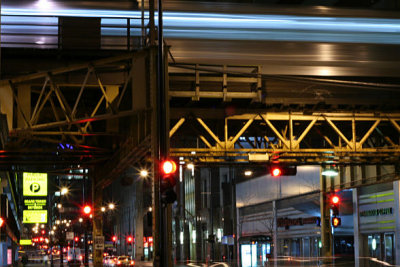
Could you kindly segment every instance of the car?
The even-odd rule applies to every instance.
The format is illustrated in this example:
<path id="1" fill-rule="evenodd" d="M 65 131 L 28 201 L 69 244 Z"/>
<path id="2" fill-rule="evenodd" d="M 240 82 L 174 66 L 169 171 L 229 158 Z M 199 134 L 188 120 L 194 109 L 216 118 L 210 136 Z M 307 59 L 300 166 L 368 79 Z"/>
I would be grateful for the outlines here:
<path id="1" fill-rule="evenodd" d="M 114 256 L 105 256 L 103 260 L 103 266 L 106 267 L 113 267 L 114 265 Z"/>
<path id="2" fill-rule="evenodd" d="M 120 266 L 133 266 L 135 265 L 135 261 L 133 260 L 128 256 L 119 256 L 116 261 L 115 264 L 115 266 L 119 267 Z"/>

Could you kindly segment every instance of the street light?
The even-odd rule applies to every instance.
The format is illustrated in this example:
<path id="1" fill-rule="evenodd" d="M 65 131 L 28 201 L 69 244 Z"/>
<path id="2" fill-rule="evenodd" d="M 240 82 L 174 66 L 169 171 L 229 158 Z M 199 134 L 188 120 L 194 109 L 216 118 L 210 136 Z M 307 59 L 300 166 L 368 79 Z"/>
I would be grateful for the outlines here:
<path id="1" fill-rule="evenodd" d="M 148 171 L 144 169 L 143 168 L 140 172 L 140 176 L 143 177 L 147 177 L 148 175 Z"/>
<path id="2" fill-rule="evenodd" d="M 65 195 L 68 194 L 69 190 L 67 187 L 62 187 L 60 191 L 61 195 Z"/>
<path id="3" fill-rule="evenodd" d="M 111 210 L 115 209 L 115 204 L 113 203 L 109 203 L 108 206 L 109 209 Z"/>
<path id="4" fill-rule="evenodd" d="M 104 212 L 106 211 L 106 208 L 105 207 L 101 207 L 101 211 Z"/>

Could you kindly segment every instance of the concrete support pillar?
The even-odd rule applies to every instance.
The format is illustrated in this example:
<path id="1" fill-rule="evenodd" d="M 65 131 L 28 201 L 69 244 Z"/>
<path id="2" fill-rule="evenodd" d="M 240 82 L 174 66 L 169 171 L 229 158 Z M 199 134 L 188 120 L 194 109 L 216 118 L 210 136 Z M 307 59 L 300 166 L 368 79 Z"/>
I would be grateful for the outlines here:
<path id="1" fill-rule="evenodd" d="M 278 234 L 277 219 L 277 204 L 275 199 L 272 203 L 273 205 L 273 246 L 274 244 L 273 253 L 274 259 L 277 259 L 278 255 L 278 242 L 277 238 Z"/>
<path id="2" fill-rule="evenodd" d="M 321 224 L 321 232 L 322 252 L 322 256 L 324 257 L 328 257 L 332 256 L 332 234 L 330 220 L 330 212 L 327 198 L 326 187 L 326 177 L 321 174 L 320 177 L 320 187 L 321 185 L 320 202 Z"/>
<path id="3" fill-rule="evenodd" d="M 277 260 L 278 256 L 278 234 L 277 217 L 278 217 L 277 210 L 277 204 L 275 199 L 272 203 L 273 205 L 273 219 L 272 217 L 273 223 L 273 256 L 275 260 L 274 261 L 274 266 L 277 266 L 278 262 Z"/>
<path id="4" fill-rule="evenodd" d="M 141 260 L 144 256 L 143 237 L 144 237 L 143 233 L 144 229 L 143 219 L 147 212 L 147 210 L 145 211 L 144 209 L 149 207 L 144 207 L 143 202 L 143 189 L 143 182 L 144 181 L 140 180 L 136 183 L 136 195 L 135 208 L 136 212 L 135 231 L 135 259 L 137 260 Z"/>
<path id="5" fill-rule="evenodd" d="M 363 257 L 363 243 L 362 236 L 360 232 L 360 227 L 359 206 L 359 190 L 358 188 L 354 188 L 352 189 L 353 199 L 353 217 L 354 237 L 354 248 L 355 266 L 357 267 L 362 266 L 362 263 L 360 263 L 360 257 Z"/>
<path id="6" fill-rule="evenodd" d="M 9 85 L 5 85 L 0 87 L 0 112 L 4 114 L 6 114 L 7 118 L 8 128 L 9 130 L 13 129 L 13 105 L 14 107 L 13 94 L 11 89 Z"/>
<path id="7" fill-rule="evenodd" d="M 103 237 L 103 215 L 101 211 L 102 204 L 103 200 L 102 191 L 103 189 L 100 187 L 96 187 L 96 181 L 95 177 L 93 177 L 92 181 L 92 188 L 93 196 L 92 194 L 93 204 L 93 230 L 92 237 L 93 235 L 93 240 L 97 239 L 97 237 Z M 93 266 L 95 267 L 99 267 L 103 266 L 103 250 L 101 249 L 96 249 L 93 245 Z"/>
<path id="8" fill-rule="evenodd" d="M 394 211 L 395 225 L 395 239 L 394 237 L 395 243 L 395 265 L 400 265 L 400 202 L 400 181 L 396 180 L 398 181 L 393 182 L 394 200 Z"/>

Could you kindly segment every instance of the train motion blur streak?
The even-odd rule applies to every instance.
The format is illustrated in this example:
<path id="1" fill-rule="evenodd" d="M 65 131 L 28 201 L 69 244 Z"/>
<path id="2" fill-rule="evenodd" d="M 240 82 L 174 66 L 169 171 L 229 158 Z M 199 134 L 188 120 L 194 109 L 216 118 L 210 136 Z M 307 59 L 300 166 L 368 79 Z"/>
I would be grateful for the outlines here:
<path id="1" fill-rule="evenodd" d="M 271 41 L 295 41 L 314 42 L 347 43 L 388 44 L 400 44 L 400 20 L 383 18 L 365 18 L 321 17 L 286 15 L 235 14 L 222 14 L 166 11 L 164 15 L 165 38 L 183 39 L 240 40 Z M 28 14 L 32 16 L 80 16 L 84 17 L 121 18 L 121 22 L 113 21 L 121 24 L 125 22 L 122 18 L 140 18 L 140 11 L 106 10 L 63 9 L 17 8 L 4 6 L 1 11 L 2 15 L 24 16 Z M 36 17 L 34 23 L 45 23 L 46 17 Z M 4 17 L 3 23 L 12 18 Z M 24 17 L 23 20 L 29 20 L 28 16 Z M 118 34 L 126 34 L 121 30 Z M 22 25 L 17 27 L 28 27 Z"/>

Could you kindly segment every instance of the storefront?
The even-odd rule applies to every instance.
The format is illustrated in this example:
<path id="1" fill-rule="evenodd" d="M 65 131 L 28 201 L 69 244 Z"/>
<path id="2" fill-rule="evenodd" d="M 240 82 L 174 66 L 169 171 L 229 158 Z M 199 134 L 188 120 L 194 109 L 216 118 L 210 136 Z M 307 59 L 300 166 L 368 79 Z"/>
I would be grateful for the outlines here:
<path id="1" fill-rule="evenodd" d="M 362 188 L 359 191 L 358 203 L 359 207 L 359 219 L 360 225 L 359 229 L 361 236 L 360 244 L 363 249 L 362 254 L 367 257 L 375 258 L 379 260 L 384 261 L 390 264 L 395 264 L 395 258 L 396 254 L 395 245 L 395 239 L 396 223 L 394 211 L 395 207 L 395 198 L 392 183 L 370 187 Z"/>
<path id="2" fill-rule="evenodd" d="M 241 237 L 239 240 L 239 246 L 241 262 L 241 267 L 246 267 L 265 266 L 265 264 L 271 256 L 272 250 L 272 238 L 269 236 L 258 235 L 260 236 L 253 236 Z"/>

